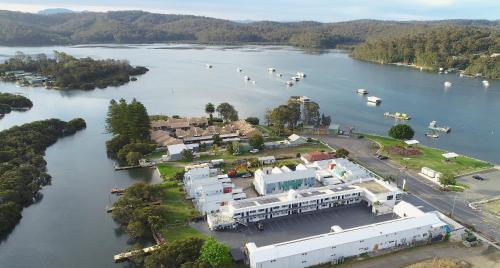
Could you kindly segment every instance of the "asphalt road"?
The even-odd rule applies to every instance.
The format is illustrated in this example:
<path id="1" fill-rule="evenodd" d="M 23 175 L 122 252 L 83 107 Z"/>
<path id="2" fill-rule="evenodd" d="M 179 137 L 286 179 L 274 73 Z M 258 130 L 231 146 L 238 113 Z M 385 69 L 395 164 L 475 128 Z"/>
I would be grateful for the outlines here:
<path id="1" fill-rule="evenodd" d="M 437 186 L 414 173 L 400 168 L 397 164 L 389 160 L 380 160 L 375 157 L 377 149 L 370 140 L 344 137 L 321 137 L 322 140 L 333 148 L 346 148 L 350 153 L 350 157 L 367 168 L 384 177 L 391 176 L 397 179 L 399 186 L 405 181 L 408 194 L 403 198 L 414 204 L 420 204 L 428 209 L 437 210 L 447 215 L 468 227 L 474 227 L 475 230 L 498 245 L 500 241 L 500 220 L 495 217 L 470 208 L 467 199 L 467 191 L 460 193 L 440 191 Z"/>

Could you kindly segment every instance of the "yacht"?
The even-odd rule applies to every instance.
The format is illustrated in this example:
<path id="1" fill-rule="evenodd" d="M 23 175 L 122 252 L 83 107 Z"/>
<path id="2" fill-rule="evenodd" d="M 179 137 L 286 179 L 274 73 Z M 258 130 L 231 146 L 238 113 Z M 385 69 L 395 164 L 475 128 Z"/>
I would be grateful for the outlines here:
<path id="1" fill-rule="evenodd" d="M 247 81 L 251 80 L 249 76 L 245 76 L 243 77 L 245 81 Z"/>
<path id="2" fill-rule="evenodd" d="M 276 74 L 277 77 L 283 77 L 283 74 L 281 73 Z"/>
<path id="3" fill-rule="evenodd" d="M 296 76 L 295 76 L 291 78 L 293 81 L 299 81 L 300 79 L 300 77 Z"/>
<path id="4" fill-rule="evenodd" d="M 286 84 L 288 86 L 293 86 L 294 84 L 294 82 L 292 81 L 286 81 L 285 85 Z"/>
<path id="5" fill-rule="evenodd" d="M 451 87 L 452 85 L 452 83 L 448 81 L 446 81 L 445 83 L 444 81 L 444 86 L 447 87 Z"/>
<path id="6" fill-rule="evenodd" d="M 379 98 L 375 96 L 369 96 L 371 97 L 367 97 L 367 102 L 376 104 L 380 104 L 382 100 Z"/>
<path id="7" fill-rule="evenodd" d="M 267 71 L 271 73 L 274 72 L 277 70 L 275 68 L 270 67 L 266 70 L 269 70 Z"/>
<path id="8" fill-rule="evenodd" d="M 302 72 L 297 72 L 296 75 L 300 78 L 305 78 L 306 76 L 306 74 Z"/>
<path id="9" fill-rule="evenodd" d="M 430 122 L 428 128 L 432 130 L 438 131 L 446 133 L 449 133 L 451 130 L 451 128 L 447 126 L 443 127 L 441 127 L 437 126 L 437 122 L 434 120 Z"/>
<path id="10" fill-rule="evenodd" d="M 357 94 L 362 95 L 364 95 L 368 94 L 368 91 L 365 89 L 359 88 L 361 89 L 357 89 Z"/>
<path id="11" fill-rule="evenodd" d="M 210 69 L 211 68 L 214 66 L 210 64 L 206 64 L 206 68 Z"/>
<path id="12" fill-rule="evenodd" d="M 240 69 L 239 67 L 235 70 L 238 72 L 242 72 L 243 71 L 241 67 Z"/>

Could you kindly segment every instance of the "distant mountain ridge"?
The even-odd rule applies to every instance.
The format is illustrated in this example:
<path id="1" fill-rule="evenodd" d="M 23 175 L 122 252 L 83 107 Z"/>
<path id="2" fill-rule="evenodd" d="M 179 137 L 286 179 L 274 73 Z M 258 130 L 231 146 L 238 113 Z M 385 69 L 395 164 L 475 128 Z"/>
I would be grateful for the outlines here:
<path id="1" fill-rule="evenodd" d="M 323 23 L 311 21 L 290 22 L 257 21 L 244 23 L 200 16 L 159 14 L 140 11 L 116 11 L 103 13 L 91 12 L 68 13 L 63 10 L 57 9 L 52 11 L 44 12 L 45 15 L 7 11 L 0 11 L 0 45 L 15 46 L 59 45 L 101 43 L 142 43 L 175 42 L 214 44 L 270 44 L 289 45 L 307 48 L 329 48 L 357 44 L 369 39 L 385 37 L 421 31 L 431 28 L 451 25 L 455 27 L 476 27 L 497 30 L 500 26 L 500 21 L 476 20 L 411 21 L 394 21 L 360 20 L 332 23 Z"/>
<path id="2" fill-rule="evenodd" d="M 49 8 L 51 9 L 46 9 L 38 11 L 37 14 L 42 15 L 50 15 L 59 14 L 70 13 L 74 13 L 76 12 L 69 9 L 61 8 Z"/>

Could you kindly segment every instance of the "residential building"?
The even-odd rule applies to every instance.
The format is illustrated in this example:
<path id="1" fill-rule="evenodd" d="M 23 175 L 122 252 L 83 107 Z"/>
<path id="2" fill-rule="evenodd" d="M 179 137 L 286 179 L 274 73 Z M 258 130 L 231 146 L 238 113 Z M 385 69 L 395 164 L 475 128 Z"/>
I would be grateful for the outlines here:
<path id="1" fill-rule="evenodd" d="M 306 153 L 302 155 L 301 156 L 301 160 L 305 162 L 303 163 L 309 164 L 313 163 L 317 161 L 327 160 L 332 159 L 336 157 L 335 153 L 331 152 L 321 152 L 318 151 L 314 152 Z"/>
<path id="2" fill-rule="evenodd" d="M 272 168 L 268 167 L 257 170 L 254 174 L 254 181 L 253 183 L 256 190 L 260 195 L 265 195 L 283 192 L 293 189 L 302 189 L 312 187 L 315 185 L 315 171 L 301 164 L 296 166 L 294 171 L 285 166 L 281 167 L 282 168 L 276 167 Z"/>
<path id="3" fill-rule="evenodd" d="M 304 190 L 292 190 L 283 193 L 251 198 L 239 201 L 235 201 L 231 202 L 218 213 L 211 214 L 207 216 L 207 221 L 211 230 L 217 230 L 221 228 L 230 228 L 235 227 L 239 224 L 247 225 L 250 222 L 254 222 L 279 217 L 307 212 L 317 211 L 330 208 L 363 202 L 368 206 L 372 208 L 372 212 L 376 214 L 382 214 L 392 212 L 386 208 L 393 208 L 395 204 L 401 200 L 401 191 L 395 187 L 376 179 L 370 178 L 357 184 L 349 185 L 350 184 L 334 185 L 306 189 Z M 377 185 L 367 184 L 372 179 Z"/>
<path id="4" fill-rule="evenodd" d="M 163 156 L 162 155 L 162 160 L 171 160 L 176 161 L 181 160 L 182 156 L 181 155 L 182 151 L 187 150 L 188 150 L 188 148 L 185 144 L 181 143 L 181 144 L 168 145 L 167 148 L 168 154 Z"/>
<path id="5" fill-rule="evenodd" d="M 285 140 L 285 144 L 296 146 L 298 145 L 302 145 L 307 143 L 307 139 L 304 137 L 300 136 L 296 134 L 292 134 Z"/>
<path id="6" fill-rule="evenodd" d="M 257 160 L 259 163 L 259 164 L 264 165 L 268 165 L 273 164 L 277 161 L 276 160 L 274 156 L 264 156 L 262 157 L 258 157 Z"/>
<path id="7" fill-rule="evenodd" d="M 300 268 L 324 264 L 336 264 L 341 262 L 346 258 L 368 253 L 400 247 L 407 247 L 429 242 L 433 240 L 442 240 L 450 230 L 449 225 L 440 219 L 435 213 L 430 212 L 419 216 L 401 218 L 387 221 L 343 230 L 337 226 L 332 226 L 332 232 L 271 245 L 258 247 L 253 243 L 247 243 L 245 246 L 251 268 L 271 268 L 275 267 Z"/>

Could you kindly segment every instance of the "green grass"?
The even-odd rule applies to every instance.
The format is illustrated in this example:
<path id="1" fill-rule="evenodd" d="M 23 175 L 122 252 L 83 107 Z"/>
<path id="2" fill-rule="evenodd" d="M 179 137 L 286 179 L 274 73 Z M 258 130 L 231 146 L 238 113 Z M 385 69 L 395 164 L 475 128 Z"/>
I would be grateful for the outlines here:
<path id="1" fill-rule="evenodd" d="M 500 217 L 500 199 L 496 199 L 498 200 L 491 201 L 483 204 L 481 206 L 483 209 L 484 210 L 496 215 L 499 215 Z"/>
<path id="2" fill-rule="evenodd" d="M 157 151 L 159 152 L 154 152 L 144 156 L 144 158 L 149 160 L 154 159 L 158 159 L 162 157 L 164 155 L 168 153 L 164 151 Z"/>
<path id="3" fill-rule="evenodd" d="M 175 164 L 169 163 L 160 163 L 156 165 L 156 166 L 162 178 L 169 179 L 167 178 L 172 178 L 178 172 L 184 171 L 183 170 L 183 168 L 177 167 L 173 165 Z"/>
<path id="4" fill-rule="evenodd" d="M 384 149 L 403 144 L 399 141 L 391 138 L 365 134 L 366 137 L 382 145 L 382 150 L 385 154 L 389 155 L 391 159 L 396 161 L 401 165 L 413 170 L 418 171 L 423 167 L 428 167 L 436 171 L 443 173 L 451 173 L 458 176 L 458 175 L 467 173 L 492 167 L 493 165 L 487 162 L 482 161 L 463 156 L 460 156 L 447 162 L 442 155 L 447 151 L 432 148 L 420 145 L 418 147 L 422 154 L 415 156 L 403 156 L 389 153 Z"/>
<path id="5" fill-rule="evenodd" d="M 186 238 L 191 236 L 200 237 L 205 237 L 204 235 L 191 227 L 186 223 L 193 217 L 198 216 L 198 213 L 193 206 L 192 202 L 188 200 L 185 200 L 185 192 L 180 190 L 180 185 L 175 181 L 163 182 L 164 191 L 165 195 L 162 204 L 169 210 L 169 216 L 167 220 L 167 227 L 163 228 L 161 231 L 167 241 Z"/>
<path id="6" fill-rule="evenodd" d="M 299 146 L 286 148 L 272 149 L 265 149 L 259 152 L 254 154 L 250 153 L 244 153 L 235 156 L 228 153 L 224 151 L 220 151 L 213 155 L 202 155 L 199 159 L 195 159 L 195 161 L 206 161 L 214 159 L 223 159 L 229 162 L 234 161 L 240 159 L 244 159 L 253 158 L 272 155 L 278 157 L 285 157 L 283 156 L 292 157 L 296 157 L 297 152 L 298 153 L 302 154 L 314 151 L 331 151 L 328 147 L 322 144 L 318 143 L 319 144 L 310 144 Z"/>

